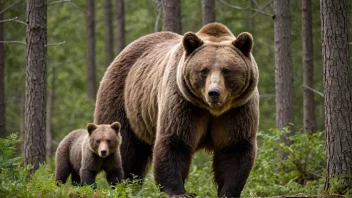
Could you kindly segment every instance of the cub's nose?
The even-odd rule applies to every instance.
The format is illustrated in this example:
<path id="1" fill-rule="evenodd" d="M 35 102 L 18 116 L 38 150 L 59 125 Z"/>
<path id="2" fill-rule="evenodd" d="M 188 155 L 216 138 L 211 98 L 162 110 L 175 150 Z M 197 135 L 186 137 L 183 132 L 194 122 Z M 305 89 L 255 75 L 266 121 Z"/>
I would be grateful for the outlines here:
<path id="1" fill-rule="evenodd" d="M 107 150 L 103 149 L 105 150 L 101 150 L 101 155 L 104 156 L 107 154 Z"/>
<path id="2" fill-rule="evenodd" d="M 213 99 L 218 99 L 220 95 L 220 89 L 216 88 L 212 88 L 208 90 L 208 96 Z"/>

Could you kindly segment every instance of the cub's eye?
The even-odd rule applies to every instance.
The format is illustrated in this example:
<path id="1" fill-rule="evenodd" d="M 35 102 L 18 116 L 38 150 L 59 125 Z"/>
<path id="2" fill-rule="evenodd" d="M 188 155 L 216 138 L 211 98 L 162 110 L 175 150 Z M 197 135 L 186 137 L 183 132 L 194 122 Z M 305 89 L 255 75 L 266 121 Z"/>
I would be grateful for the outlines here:
<path id="1" fill-rule="evenodd" d="M 100 140 L 96 140 L 96 143 L 99 144 L 100 142 Z"/>
<path id="2" fill-rule="evenodd" d="M 111 142 L 111 140 L 107 140 L 107 143 L 110 144 Z"/>
<path id="3" fill-rule="evenodd" d="M 203 77 L 207 75 L 208 73 L 208 69 L 204 68 L 200 70 L 201 77 L 202 75 Z"/>
<path id="4" fill-rule="evenodd" d="M 222 74 L 226 74 L 225 75 L 230 73 L 232 71 L 228 70 L 230 69 L 224 68 L 222 72 L 224 73 Z"/>

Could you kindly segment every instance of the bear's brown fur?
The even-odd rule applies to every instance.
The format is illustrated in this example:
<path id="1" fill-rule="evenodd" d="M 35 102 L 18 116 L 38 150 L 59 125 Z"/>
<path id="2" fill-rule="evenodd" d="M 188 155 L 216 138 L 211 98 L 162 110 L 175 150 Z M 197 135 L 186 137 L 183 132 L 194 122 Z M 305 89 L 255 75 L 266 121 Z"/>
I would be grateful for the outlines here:
<path id="1" fill-rule="evenodd" d="M 115 185 L 123 180 L 123 173 L 120 152 L 121 139 L 120 130 L 121 126 L 119 122 L 115 122 L 110 125 L 103 125 L 87 124 L 87 130 L 83 129 L 74 130 L 67 135 L 60 143 L 56 152 L 56 169 L 55 180 L 59 183 L 65 183 L 71 173 L 72 184 L 93 185 L 95 188 L 95 176 L 103 169 L 106 173 L 106 178 L 109 184 Z"/>
<path id="2" fill-rule="evenodd" d="M 256 152 L 256 135 L 258 128 L 259 103 L 257 87 L 258 79 L 258 71 L 256 63 L 251 53 L 253 42 L 252 36 L 248 33 L 242 33 L 236 38 L 225 25 L 214 23 L 205 26 L 197 33 L 188 32 L 183 36 L 170 32 L 160 32 L 145 36 L 131 43 L 112 63 L 107 70 L 101 82 L 98 93 L 95 114 L 95 123 L 100 124 L 108 123 L 116 119 L 120 119 L 122 126 L 121 133 L 124 141 L 121 146 L 121 152 L 124 170 L 126 177 L 131 178 L 131 174 L 144 177 L 151 160 L 153 160 L 154 176 L 156 181 L 170 197 L 193 196 L 185 192 L 184 182 L 188 174 L 193 154 L 199 149 L 204 148 L 214 153 L 213 162 L 214 179 L 218 186 L 218 196 L 239 197 L 254 163 Z"/>

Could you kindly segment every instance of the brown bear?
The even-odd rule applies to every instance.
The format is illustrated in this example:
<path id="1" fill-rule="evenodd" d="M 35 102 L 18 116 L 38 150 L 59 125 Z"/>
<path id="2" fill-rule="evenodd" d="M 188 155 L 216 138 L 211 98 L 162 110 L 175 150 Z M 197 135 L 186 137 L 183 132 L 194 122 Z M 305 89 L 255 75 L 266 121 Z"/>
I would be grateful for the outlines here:
<path id="1" fill-rule="evenodd" d="M 188 175 L 193 154 L 198 150 L 203 148 L 213 152 L 213 166 L 214 178 L 217 185 L 219 197 L 239 197 L 254 163 L 256 152 L 256 134 L 258 129 L 259 97 L 257 87 L 259 76 L 257 65 L 251 53 L 253 45 L 253 39 L 250 33 L 244 32 L 236 38 L 227 27 L 219 23 L 212 23 L 205 26 L 196 33 L 188 32 L 182 36 L 171 32 L 158 32 L 143 37 L 133 42 L 120 53 L 108 68 L 101 82 L 98 93 L 95 111 L 95 124 L 105 124 L 119 118 L 122 125 L 121 132 L 123 140 L 121 151 L 124 173 L 127 178 L 132 178 L 131 174 L 144 177 L 151 161 L 153 161 L 153 172 L 156 183 L 161 185 L 163 190 L 170 197 L 191 197 L 195 194 L 187 194 L 184 187 L 184 182 Z"/>
<path id="2" fill-rule="evenodd" d="M 91 185 L 95 188 L 96 187 L 95 180 L 96 175 L 103 169 L 106 173 L 106 178 L 109 184 L 115 185 L 123 180 L 123 173 L 120 152 L 121 139 L 120 130 L 121 126 L 119 122 L 115 122 L 110 125 L 96 125 L 91 123 L 87 125 L 87 130 L 83 129 L 78 129 L 71 132 L 60 142 L 56 152 L 56 168 L 55 181 L 58 183 L 65 183 L 71 173 L 72 184 L 76 185 L 80 184 L 85 185 Z"/>

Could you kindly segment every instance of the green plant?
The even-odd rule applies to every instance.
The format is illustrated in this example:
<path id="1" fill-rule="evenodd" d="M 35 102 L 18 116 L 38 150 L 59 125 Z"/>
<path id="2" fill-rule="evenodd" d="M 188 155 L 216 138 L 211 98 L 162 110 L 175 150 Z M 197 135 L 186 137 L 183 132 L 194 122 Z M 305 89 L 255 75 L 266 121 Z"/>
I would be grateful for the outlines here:
<path id="1" fill-rule="evenodd" d="M 294 134 L 293 134 L 286 128 L 282 130 L 276 129 L 271 129 L 265 132 L 261 131 L 258 135 L 258 150 L 256 162 L 252 172 L 251 173 L 243 194 L 250 197 L 255 196 L 267 196 L 304 193 L 307 194 L 319 194 L 324 184 L 323 179 L 325 165 L 325 142 L 322 133 L 309 134 L 298 131 Z M 290 143 L 289 145 L 278 142 L 283 135 L 287 136 Z M 284 159 L 281 158 L 281 153 L 285 153 L 287 157 Z"/>

